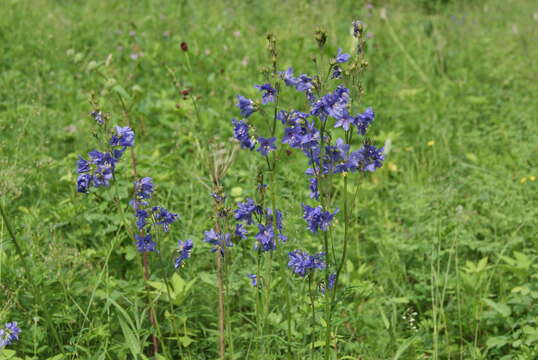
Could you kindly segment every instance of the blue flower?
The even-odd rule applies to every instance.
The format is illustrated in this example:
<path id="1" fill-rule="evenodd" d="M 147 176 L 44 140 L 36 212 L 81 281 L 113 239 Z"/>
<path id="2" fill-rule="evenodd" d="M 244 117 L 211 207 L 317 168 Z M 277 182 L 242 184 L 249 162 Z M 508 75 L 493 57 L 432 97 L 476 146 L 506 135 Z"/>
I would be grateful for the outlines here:
<path id="1" fill-rule="evenodd" d="M 237 238 L 242 239 L 246 239 L 247 237 L 247 231 L 243 224 L 236 224 L 234 234 Z"/>
<path id="2" fill-rule="evenodd" d="M 274 231 L 272 225 L 265 226 L 261 224 L 258 224 L 259 233 L 254 237 L 258 240 L 259 244 L 257 244 L 255 248 L 257 249 L 261 248 L 262 251 L 270 251 L 276 249 L 276 245 Z"/>
<path id="3" fill-rule="evenodd" d="M 224 254 L 222 248 L 224 245 L 228 247 L 232 247 L 234 245 L 231 241 L 231 234 L 227 233 L 225 234 L 221 234 L 217 233 L 213 228 L 208 231 L 204 231 L 204 237 L 203 241 L 215 246 L 210 251 L 215 252 L 219 247 L 222 255 Z"/>
<path id="4" fill-rule="evenodd" d="M 135 138 L 135 134 L 133 130 L 129 127 L 124 127 L 116 126 L 116 135 L 113 135 L 110 141 L 110 146 L 118 146 L 129 147 L 134 146 Z"/>
<path id="5" fill-rule="evenodd" d="M 241 202 L 237 203 L 238 208 L 234 212 L 234 218 L 238 221 L 244 221 L 248 224 L 252 224 L 253 220 L 252 219 L 252 215 L 256 213 L 261 213 L 261 207 L 257 206 L 252 198 L 247 198 L 245 202 Z"/>
<path id="6" fill-rule="evenodd" d="M 375 116 L 375 114 L 371 107 L 368 107 L 364 112 L 358 115 L 354 118 L 354 124 L 357 128 L 358 132 L 362 135 L 365 135 L 368 127 L 374 120 Z"/>
<path id="7" fill-rule="evenodd" d="M 319 253 L 315 255 L 311 256 L 306 252 L 299 250 L 292 251 L 288 255 L 289 259 L 288 266 L 293 272 L 302 277 L 304 277 L 311 271 L 318 269 L 323 270 L 326 266 L 324 261 L 325 253 Z"/>
<path id="8" fill-rule="evenodd" d="M 313 121 L 309 122 L 305 120 L 304 124 L 285 128 L 284 135 L 282 139 L 282 143 L 286 143 L 293 148 L 301 149 L 304 151 L 310 151 L 319 144 L 320 135 L 318 130 L 316 129 Z"/>
<path id="9" fill-rule="evenodd" d="M 340 47 L 338 50 L 338 53 L 335 59 L 336 62 L 338 63 L 342 63 L 347 62 L 350 58 L 351 57 L 350 55 L 346 53 L 342 53 L 342 49 Z"/>
<path id="10" fill-rule="evenodd" d="M 276 142 L 276 137 L 268 138 L 258 137 L 259 146 L 257 150 L 259 152 L 264 156 L 267 156 L 269 152 L 270 152 L 276 149 L 275 140 Z"/>
<path id="11" fill-rule="evenodd" d="M 79 154 L 79 158 L 77 162 L 77 171 L 80 175 L 80 173 L 85 173 L 90 172 L 90 163 L 81 156 Z"/>
<path id="12" fill-rule="evenodd" d="M 19 340 L 19 335 L 21 331 L 19 327 L 17 326 L 17 322 L 9 322 L 5 324 L 4 329 L 0 329 L 0 349 L 8 345 L 17 340 Z"/>
<path id="13" fill-rule="evenodd" d="M 347 107 L 349 103 L 350 99 L 349 93 L 349 89 L 346 88 L 340 85 L 335 90 L 333 93 L 329 93 L 325 95 L 319 99 L 312 105 L 310 114 L 320 117 L 320 119 L 324 121 L 328 115 L 338 120 L 339 119 L 349 116 L 347 112 Z"/>
<path id="14" fill-rule="evenodd" d="M 290 66 L 285 72 L 280 72 L 281 78 L 283 78 L 287 86 L 295 86 L 296 90 L 301 91 L 307 91 L 313 87 L 312 80 L 307 74 L 303 74 L 298 77 L 293 77 L 293 70 Z"/>
<path id="15" fill-rule="evenodd" d="M 168 232 L 169 230 L 169 225 L 170 225 L 177 220 L 178 216 L 177 214 L 169 212 L 166 208 L 158 206 L 156 206 L 152 208 L 153 214 L 154 219 L 155 217 L 156 223 L 157 225 L 161 225 L 164 232 Z"/>
<path id="16" fill-rule="evenodd" d="M 338 113 L 338 117 L 336 122 L 335 123 L 334 127 L 336 128 L 341 127 L 346 131 L 348 131 L 351 125 L 355 124 L 355 118 L 349 115 L 348 110 L 345 108 L 341 108 L 341 112 Z"/>
<path id="17" fill-rule="evenodd" d="M 296 80 L 297 82 L 296 86 L 295 86 L 298 91 L 306 91 L 312 88 L 313 86 L 312 82 L 312 78 L 311 78 L 305 74 L 301 74 Z"/>
<path id="18" fill-rule="evenodd" d="M 184 242 L 180 240 L 178 242 L 178 254 L 179 254 L 175 261 L 175 265 L 174 265 L 176 269 L 180 267 L 182 265 L 183 261 L 189 258 L 191 254 L 191 251 L 193 247 L 193 242 L 190 238 Z"/>
<path id="19" fill-rule="evenodd" d="M 141 235 L 135 234 L 136 246 L 138 251 L 142 253 L 145 252 L 152 252 L 156 250 L 156 248 L 157 244 L 152 240 L 152 238 L 151 234 L 143 235 Z"/>
<path id="20" fill-rule="evenodd" d="M 277 92 L 277 90 L 272 87 L 271 84 L 267 83 L 266 84 L 260 85 L 255 85 L 255 88 L 259 89 L 261 91 L 265 91 L 262 95 L 262 104 L 266 104 L 269 102 L 274 102 L 275 100 L 275 96 Z"/>
<path id="21" fill-rule="evenodd" d="M 90 186 L 91 176 L 92 175 L 86 174 L 81 174 L 77 179 L 77 192 L 83 193 L 87 193 Z"/>
<path id="22" fill-rule="evenodd" d="M 257 275 L 255 274 L 248 274 L 247 277 L 252 280 L 251 281 L 252 286 L 257 286 Z"/>
<path id="23" fill-rule="evenodd" d="M 251 140 L 249 133 L 249 128 L 247 124 L 241 120 L 239 121 L 233 117 L 232 122 L 234 126 L 234 138 L 238 140 L 241 144 L 241 148 L 246 148 L 250 150 L 254 150 L 255 144 Z"/>
<path id="24" fill-rule="evenodd" d="M 288 119 L 289 115 L 285 110 L 281 110 L 277 112 L 276 119 L 280 121 L 281 121 L 282 124 L 285 125 Z"/>
<path id="25" fill-rule="evenodd" d="M 240 95 L 237 95 L 238 103 L 235 105 L 238 106 L 240 110 L 240 113 L 243 117 L 248 118 L 255 110 L 253 105 L 254 105 L 253 101 Z"/>
<path id="26" fill-rule="evenodd" d="M 293 68 L 289 67 L 286 71 L 280 72 L 280 75 L 283 80 L 284 80 L 286 85 L 291 86 L 296 86 L 297 82 L 296 78 L 293 77 Z"/>
<path id="27" fill-rule="evenodd" d="M 110 181 L 113 177 L 113 174 L 114 168 L 112 165 L 108 165 L 104 164 L 106 165 L 98 165 L 94 172 L 92 178 L 94 187 L 107 187 L 110 185 Z"/>
<path id="28" fill-rule="evenodd" d="M 332 214 L 328 211 L 323 210 L 322 206 L 318 206 L 314 208 L 303 204 L 303 208 L 304 212 L 303 217 L 306 220 L 308 227 L 311 232 L 316 233 L 318 230 L 327 231 L 335 215 L 339 211 L 336 209 Z"/>
<path id="29" fill-rule="evenodd" d="M 149 215 L 147 211 L 142 209 L 136 209 L 135 215 L 137 219 L 136 224 L 139 230 L 142 231 L 147 224 L 146 220 L 149 216 Z"/>

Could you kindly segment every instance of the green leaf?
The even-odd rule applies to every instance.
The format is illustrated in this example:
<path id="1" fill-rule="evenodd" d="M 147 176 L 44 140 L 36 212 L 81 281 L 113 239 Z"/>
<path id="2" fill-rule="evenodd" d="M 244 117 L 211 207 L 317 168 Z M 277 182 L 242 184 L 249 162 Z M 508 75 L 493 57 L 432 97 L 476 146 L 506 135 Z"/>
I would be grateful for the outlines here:
<path id="1" fill-rule="evenodd" d="M 501 303 L 497 303 L 489 299 L 483 299 L 484 302 L 504 317 L 509 317 L 511 314 L 511 310 L 509 306 L 505 304 Z"/>
<path id="2" fill-rule="evenodd" d="M 509 338 L 506 336 L 499 336 L 495 337 L 491 337 L 487 339 L 486 346 L 489 348 L 499 348 L 505 345 L 509 342 Z"/>

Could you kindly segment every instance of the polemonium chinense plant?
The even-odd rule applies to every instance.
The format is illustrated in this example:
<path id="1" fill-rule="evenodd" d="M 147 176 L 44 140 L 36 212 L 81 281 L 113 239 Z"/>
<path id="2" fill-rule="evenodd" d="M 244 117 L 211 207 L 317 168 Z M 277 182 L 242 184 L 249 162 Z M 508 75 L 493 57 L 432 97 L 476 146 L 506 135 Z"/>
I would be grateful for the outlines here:
<path id="1" fill-rule="evenodd" d="M 135 144 L 135 133 L 130 127 L 114 126 L 109 125 L 110 117 L 101 111 L 92 97 L 91 101 L 95 109 L 90 114 L 97 127 L 93 134 L 98 143 L 99 150 L 95 149 L 89 152 L 87 157 L 79 156 L 77 163 L 78 178 L 76 186 L 78 192 L 88 195 L 93 194 L 101 200 L 105 200 L 99 195 L 99 189 L 113 187 L 115 191 L 113 198 L 117 208 L 126 222 L 126 226 L 136 248 L 142 255 L 143 278 L 147 283 L 150 277 L 149 254 L 159 252 L 158 238 L 161 234 L 169 232 L 170 225 L 178 219 L 178 215 L 169 211 L 164 207 L 153 203 L 154 184 L 150 177 L 140 178 L 134 181 L 131 200 L 129 204 L 133 210 L 135 221 L 135 231 L 129 223 L 124 210 L 125 204 L 121 204 L 117 187 L 114 183 L 117 178 L 116 169 L 117 165 L 122 159 L 127 148 L 131 148 L 131 162 L 133 177 L 137 177 L 135 154 L 133 148 Z M 156 332 L 160 334 L 156 311 L 148 289 L 147 296 L 150 304 L 149 321 Z M 175 266 L 179 267 L 182 261 L 189 257 L 192 246 L 192 242 L 180 243 L 181 247 L 179 258 L 175 260 Z M 159 339 L 162 345 L 165 339 L 153 333 L 152 338 L 152 346 L 151 353 L 156 354 L 159 350 Z M 113 243 L 108 255 L 109 257 L 116 243 Z M 168 287 L 168 279 L 164 279 Z M 164 352 L 168 349 L 163 346 Z"/>
<path id="2" fill-rule="evenodd" d="M 234 212 L 236 223 L 236 233 L 244 238 L 251 237 L 254 241 L 253 249 L 257 255 L 256 271 L 245 274 L 255 288 L 257 337 L 256 346 L 259 357 L 266 352 L 264 335 L 268 317 L 270 313 L 272 280 L 275 265 L 274 258 L 279 262 L 280 276 L 284 279 L 283 290 L 286 301 L 287 335 L 287 355 L 290 360 L 293 356 L 291 346 L 292 323 L 291 308 L 284 250 L 284 244 L 287 240 L 283 226 L 284 215 L 277 207 L 278 186 L 277 181 L 277 174 L 281 167 L 282 146 L 278 136 L 282 133 L 279 120 L 279 106 L 280 90 L 283 84 L 278 73 L 276 39 L 270 33 L 267 38 L 269 56 L 271 60 L 271 67 L 265 70 L 265 81 L 252 87 L 258 90 L 258 99 L 254 100 L 241 95 L 236 95 L 240 118 L 232 118 L 233 135 L 243 149 L 252 152 L 256 158 L 257 174 L 256 196 L 238 204 Z"/>
<path id="3" fill-rule="evenodd" d="M 301 205 L 306 228 L 311 234 L 319 238 L 323 253 L 313 257 L 302 250 L 296 250 L 289 253 L 289 266 L 295 275 L 312 282 L 314 270 L 324 271 L 322 285 L 323 293 L 322 302 L 325 320 L 325 358 L 330 359 L 333 335 L 333 314 L 337 296 L 340 273 L 347 257 L 351 208 L 355 202 L 348 193 L 349 175 L 372 172 L 381 167 L 384 159 L 383 149 L 375 146 L 365 137 L 376 113 L 369 107 L 364 108 L 359 100 L 364 91 L 360 83 L 360 76 L 368 64 L 364 59 L 365 47 L 364 25 L 358 21 L 352 23 L 356 47 L 348 54 L 339 48 L 329 60 L 323 58 L 324 51 L 315 59 L 318 69 L 326 65 L 326 71 L 315 75 L 301 74 L 296 76 L 292 68 L 279 72 L 279 79 L 272 78 L 274 85 L 268 83 L 256 86 L 262 93 L 261 104 L 239 95 L 237 105 L 243 118 L 239 120 L 233 118 L 234 136 L 244 149 L 257 152 L 264 157 L 271 180 L 269 187 L 273 209 L 276 197 L 275 186 L 275 170 L 282 165 L 278 154 L 286 147 L 302 152 L 308 164 L 305 172 L 311 200 Z M 283 108 L 282 82 L 288 87 L 304 94 L 305 106 L 300 109 Z M 256 112 L 272 118 L 269 134 L 263 133 L 264 127 L 254 119 Z M 333 227 L 337 216 L 343 217 L 343 236 L 337 239 Z M 327 36 L 323 31 L 318 31 L 316 39 L 320 49 L 324 50 Z M 276 49 L 274 51 L 272 75 L 276 73 Z M 266 109 L 268 102 L 275 106 L 269 116 Z M 276 211 L 273 223 L 274 236 L 277 232 Z M 336 191 L 338 184 L 343 180 L 343 191 Z M 352 94 L 349 85 L 357 89 L 358 93 Z M 289 312 L 289 298 L 286 285 L 285 289 Z M 271 36 L 270 49 L 275 49 Z M 355 176 L 353 181 L 360 181 L 360 176 Z M 312 299 L 312 314 L 316 313 Z M 336 204 L 341 202 L 343 211 Z M 282 130 L 276 130 L 281 124 Z"/>

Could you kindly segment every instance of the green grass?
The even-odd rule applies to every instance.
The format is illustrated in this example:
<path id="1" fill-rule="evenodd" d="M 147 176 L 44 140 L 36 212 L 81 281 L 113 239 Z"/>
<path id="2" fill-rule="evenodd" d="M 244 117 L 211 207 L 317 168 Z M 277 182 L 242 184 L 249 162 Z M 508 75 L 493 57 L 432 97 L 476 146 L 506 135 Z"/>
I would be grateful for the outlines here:
<path id="1" fill-rule="evenodd" d="M 276 34 L 280 69 L 292 66 L 300 73 L 315 73 L 311 57 L 318 52 L 313 33 L 320 27 L 329 31 L 327 54 L 351 47 L 350 21 L 361 18 L 373 34 L 367 50 L 368 70 L 362 79 L 366 92 L 360 106 L 373 106 L 377 118 L 370 132 L 375 144 L 391 144 L 384 167 L 360 183 L 358 207 L 353 214 L 352 243 L 344 277 L 345 293 L 339 300 L 338 346 L 340 359 L 529 359 L 538 358 L 538 256 L 537 252 L 538 206 L 538 84 L 538 36 L 535 4 L 531 1 L 375 1 L 370 12 L 361 1 L 147 1 L 125 2 L 116 1 L 4 0 L 0 5 L 0 186 L 0 201 L 31 266 L 26 274 L 3 220 L 0 224 L 0 323 L 16 320 L 22 327 L 21 340 L 0 354 L 25 359 L 130 359 L 137 350 L 148 347 L 151 330 L 139 257 L 127 230 L 134 218 L 121 216 L 115 202 L 99 201 L 75 193 L 75 157 L 94 148 L 88 98 L 92 91 L 115 122 L 126 124 L 117 94 L 126 98 L 135 131 L 139 174 L 154 177 L 161 202 L 182 216 L 162 244 L 161 255 L 151 258 L 152 281 L 171 277 L 173 252 L 177 239 L 191 238 L 197 243 L 193 256 L 178 275 L 194 286 L 184 289 L 174 307 L 158 299 L 159 320 L 173 359 L 213 359 L 218 357 L 214 257 L 202 240 L 203 231 L 211 228 L 212 200 L 204 183 L 209 183 L 206 143 L 227 143 L 232 133 L 230 119 L 237 114 L 234 95 L 257 96 L 253 85 L 263 82 L 262 69 L 270 66 L 265 39 L 268 31 Z M 233 350 L 229 350 L 229 359 L 255 359 L 254 293 L 246 277 L 256 260 L 249 241 L 230 257 L 229 304 Z M 286 214 L 287 251 L 306 244 L 314 250 L 316 241 L 304 232 L 300 203 L 309 199 L 304 160 L 296 152 L 287 159 L 291 165 L 277 178 L 281 190 L 278 207 Z M 233 202 L 254 194 L 256 164 L 248 153 L 240 151 L 223 183 Z M 294 354 L 300 359 L 309 357 L 310 321 L 302 282 L 292 280 Z M 286 322 L 281 312 L 283 293 L 273 294 L 267 329 L 265 359 L 283 359 L 285 351 Z M 128 202 L 131 173 L 127 160 L 118 168 L 119 184 L 101 196 Z M 189 88 L 197 100 L 198 110 L 177 91 Z M 276 271 L 273 282 L 282 286 L 281 272 Z M 182 40 L 189 44 L 188 54 L 179 50 Z M 408 319 L 415 312 L 416 331 Z M 56 343 L 51 326 L 58 332 L 60 346 Z M 129 55 L 143 52 L 136 61 Z"/>

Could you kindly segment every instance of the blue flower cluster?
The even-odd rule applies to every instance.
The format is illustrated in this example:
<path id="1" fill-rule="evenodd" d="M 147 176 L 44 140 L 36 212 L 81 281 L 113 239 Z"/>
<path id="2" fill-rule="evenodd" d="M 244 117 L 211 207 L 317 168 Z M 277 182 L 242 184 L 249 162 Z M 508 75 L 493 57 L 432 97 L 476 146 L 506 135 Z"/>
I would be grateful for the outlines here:
<path id="1" fill-rule="evenodd" d="M 276 249 L 277 243 L 277 238 L 283 242 L 287 241 L 287 237 L 283 235 L 282 214 L 280 210 L 276 209 L 274 213 L 272 209 L 268 208 L 264 211 L 261 206 L 257 205 L 252 198 L 248 198 L 243 202 L 239 202 L 234 212 L 234 219 L 239 222 L 244 222 L 244 224 L 240 223 L 236 224 L 235 232 L 236 238 L 245 239 L 248 233 L 245 225 L 253 225 L 256 221 L 258 232 L 254 237 L 258 241 L 254 248 L 263 251 L 270 251 Z M 275 237 L 275 228 L 277 232 Z"/>
<path id="2" fill-rule="evenodd" d="M 255 150 L 266 157 L 282 143 L 303 153 L 308 161 L 308 168 L 304 173 L 309 176 L 310 198 L 318 202 L 317 206 L 302 205 L 304 219 L 310 232 L 326 231 L 330 228 L 339 208 L 329 211 L 320 190 L 325 188 L 326 178 L 338 174 L 374 171 L 382 166 L 384 159 L 383 148 L 377 148 L 367 139 L 363 139 L 358 147 L 354 148 L 353 135 L 365 136 L 376 116 L 371 106 L 358 111 L 353 107 L 350 89 L 337 83 L 348 73 L 346 67 L 352 56 L 340 48 L 330 61 L 328 85 L 332 89 L 324 94 L 319 91 L 326 85 L 319 76 L 311 76 L 307 74 L 295 75 L 292 67 L 278 73 L 281 80 L 288 86 L 304 94 L 306 98 L 306 110 L 288 109 L 275 109 L 275 123 L 280 122 L 283 126 L 282 137 L 273 136 L 279 133 L 273 128 L 271 137 L 265 137 L 258 134 L 250 134 L 256 130 L 250 117 L 255 111 L 266 114 L 260 107 L 271 102 L 282 103 L 276 99 L 281 90 L 279 83 L 274 87 L 269 83 L 254 86 L 262 93 L 261 102 L 252 100 L 239 95 L 237 106 L 243 119 L 232 119 L 235 137 L 244 149 Z M 258 232 L 255 236 L 257 243 L 255 248 L 264 251 L 275 250 L 278 236 L 282 242 L 287 238 L 282 234 L 281 223 L 282 214 L 277 210 L 273 213 L 270 208 L 265 210 L 249 198 L 245 202 L 239 203 L 234 215 L 236 220 L 245 223 L 236 225 L 235 236 L 244 239 L 247 235 L 246 226 L 256 224 Z M 324 253 L 311 256 L 299 250 L 289 253 L 289 266 L 294 272 L 303 277 L 311 270 L 325 268 Z M 359 36 L 362 31 L 362 24 L 353 22 L 354 37 Z M 327 279 L 327 287 L 332 289 L 337 276 L 332 273 Z M 343 131 L 343 137 L 335 136 L 336 131 Z M 361 65 L 357 63 L 348 69 L 353 72 L 353 66 Z M 270 171 L 272 166 L 268 160 Z"/>
<path id="3" fill-rule="evenodd" d="M 234 126 L 234 138 L 238 140 L 242 148 L 253 150 L 257 142 L 259 144 L 257 151 L 261 153 L 263 156 L 267 156 L 269 152 L 276 150 L 276 137 L 267 138 L 258 136 L 255 143 L 249 133 L 249 125 L 243 120 L 238 120 L 233 117 L 232 122 Z M 258 110 L 258 105 L 252 100 L 237 94 L 238 103 L 236 105 L 239 109 L 241 114 L 245 119 Z M 261 103 L 264 105 L 270 102 L 274 102 L 278 91 L 268 83 L 261 85 L 255 85 L 255 88 L 259 89 L 262 93 L 262 99 Z"/>
<path id="4" fill-rule="evenodd" d="M 89 161 L 80 156 L 77 162 L 77 172 L 80 174 L 77 179 L 77 191 L 83 193 L 88 193 L 90 187 L 108 187 L 113 178 L 116 164 L 122 156 L 127 147 L 134 147 L 135 135 L 132 129 L 128 127 L 124 127 L 116 126 L 116 134 L 112 135 L 109 144 L 112 149 L 108 152 L 102 152 L 95 150 L 88 153 Z"/>
<path id="5" fill-rule="evenodd" d="M 19 335 L 21 331 L 19 327 L 17 326 L 17 322 L 9 322 L 4 325 L 4 328 L 0 328 L 0 349 L 10 344 L 19 339 Z"/>
<path id="6" fill-rule="evenodd" d="M 308 225 L 308 229 L 315 234 L 318 230 L 327 231 L 330 226 L 332 221 L 334 217 L 338 211 L 338 207 L 332 214 L 328 211 L 324 211 L 321 205 L 314 208 L 304 204 L 302 204 L 304 212 L 303 217 L 306 221 Z"/>
<path id="7" fill-rule="evenodd" d="M 177 220 L 178 215 L 169 211 L 165 208 L 160 206 L 150 206 L 149 202 L 154 191 L 154 185 L 151 177 L 144 177 L 135 182 L 135 192 L 134 197 L 129 204 L 135 209 L 136 225 L 140 234 L 136 234 L 135 237 L 137 250 L 140 252 L 150 252 L 155 251 L 157 245 L 152 239 L 151 231 L 153 227 L 160 226 L 164 232 L 168 232 L 171 224 Z"/>
<path id="8" fill-rule="evenodd" d="M 292 251 L 288 255 L 289 259 L 288 266 L 294 273 L 304 278 L 308 273 L 317 269 L 322 270 L 326 268 L 326 265 L 324 260 L 325 256 L 325 253 L 319 253 L 315 255 L 310 255 L 306 252 L 299 250 Z"/>

